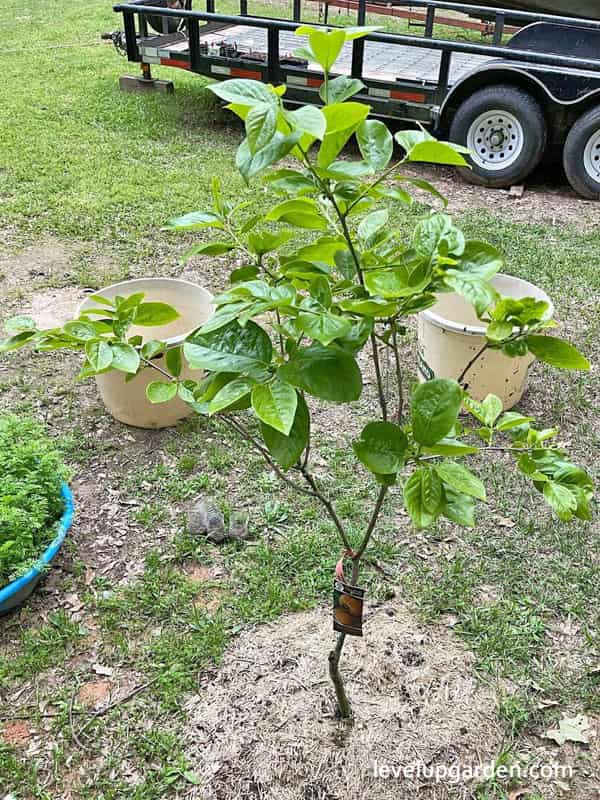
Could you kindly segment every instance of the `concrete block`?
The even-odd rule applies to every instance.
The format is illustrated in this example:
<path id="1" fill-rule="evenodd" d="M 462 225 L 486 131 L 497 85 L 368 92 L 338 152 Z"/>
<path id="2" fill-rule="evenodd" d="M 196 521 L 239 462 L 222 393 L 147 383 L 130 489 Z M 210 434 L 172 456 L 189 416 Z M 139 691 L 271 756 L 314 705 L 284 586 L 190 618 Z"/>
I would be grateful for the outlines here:
<path id="1" fill-rule="evenodd" d="M 135 92 L 149 92 L 156 91 L 169 94 L 174 94 L 174 86 L 173 82 L 169 80 L 149 79 L 145 79 L 141 77 L 125 75 L 119 78 L 119 87 L 122 91 Z"/>

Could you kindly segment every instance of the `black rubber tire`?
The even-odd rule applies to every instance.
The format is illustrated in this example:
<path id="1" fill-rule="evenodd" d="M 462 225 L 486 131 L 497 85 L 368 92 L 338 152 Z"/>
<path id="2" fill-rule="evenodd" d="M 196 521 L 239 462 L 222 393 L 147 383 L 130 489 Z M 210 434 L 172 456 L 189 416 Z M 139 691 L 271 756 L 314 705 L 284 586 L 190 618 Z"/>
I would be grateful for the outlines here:
<path id="1" fill-rule="evenodd" d="M 467 157 L 472 168 L 459 168 L 460 173 L 468 182 L 491 187 L 509 187 L 522 182 L 541 162 L 546 148 L 547 136 L 547 126 L 540 104 L 526 91 L 510 85 L 499 84 L 481 89 L 468 98 L 457 110 L 452 121 L 449 138 L 451 142 L 466 146 L 468 131 L 477 117 L 489 110 L 498 109 L 508 111 L 520 121 L 524 134 L 524 146 L 520 157 L 505 169 L 495 171 L 485 169 Z"/>
<path id="2" fill-rule="evenodd" d="M 584 164 L 584 155 L 586 146 L 592 135 L 600 130 L 600 106 L 583 114 L 575 123 L 568 134 L 563 151 L 563 165 L 569 182 L 575 191 L 583 197 L 592 200 L 600 200 L 600 181 L 595 180 L 587 171 Z M 596 156 L 600 163 L 600 147 Z"/>

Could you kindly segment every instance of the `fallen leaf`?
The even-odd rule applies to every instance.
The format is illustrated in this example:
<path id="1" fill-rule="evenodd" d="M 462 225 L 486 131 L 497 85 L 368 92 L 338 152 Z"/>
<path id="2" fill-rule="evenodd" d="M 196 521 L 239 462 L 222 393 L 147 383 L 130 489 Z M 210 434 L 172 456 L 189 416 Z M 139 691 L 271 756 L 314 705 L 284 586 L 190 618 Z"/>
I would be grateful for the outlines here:
<path id="1" fill-rule="evenodd" d="M 96 674 L 108 677 L 112 677 L 114 670 L 111 668 L 97 663 L 93 665 L 92 669 Z"/>
<path id="2" fill-rule="evenodd" d="M 548 708 L 559 706 L 560 704 L 558 701 L 546 699 L 541 699 L 537 706 L 537 710 L 542 710 Z"/>
<path id="3" fill-rule="evenodd" d="M 567 741 L 588 744 L 593 733 L 590 724 L 589 719 L 583 715 L 578 715 L 572 718 L 564 717 L 559 721 L 559 727 L 556 729 L 552 729 L 543 734 L 543 738 L 547 738 L 553 740 L 560 746 L 564 745 Z"/>
<path id="4" fill-rule="evenodd" d="M 509 528 L 513 528 L 517 525 L 516 524 L 512 519 L 508 518 L 497 518 L 497 523 L 499 527 Z"/>
<path id="5" fill-rule="evenodd" d="M 508 800 L 525 800 L 527 796 L 531 794 L 532 790 L 527 787 L 511 791 L 508 796 Z"/>

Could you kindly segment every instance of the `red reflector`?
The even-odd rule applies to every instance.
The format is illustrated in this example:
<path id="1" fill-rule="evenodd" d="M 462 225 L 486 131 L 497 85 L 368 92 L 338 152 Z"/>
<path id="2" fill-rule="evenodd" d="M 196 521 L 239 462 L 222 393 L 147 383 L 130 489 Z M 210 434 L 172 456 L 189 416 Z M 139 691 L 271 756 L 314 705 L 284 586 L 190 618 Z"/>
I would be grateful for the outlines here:
<path id="1" fill-rule="evenodd" d="M 395 90 L 391 90 L 390 94 L 391 98 L 412 102 L 421 103 L 425 102 L 426 96 L 421 93 L 416 93 L 404 92 Z"/>
<path id="2" fill-rule="evenodd" d="M 246 78 L 258 80 L 262 80 L 262 73 L 258 71 L 254 71 L 237 68 L 231 68 L 230 73 L 232 77 Z"/>
<path id="3" fill-rule="evenodd" d="M 160 58 L 160 64 L 166 66 L 171 66 L 180 68 L 188 70 L 191 70 L 191 66 L 189 62 L 172 59 L 166 58 Z"/>
<path id="4" fill-rule="evenodd" d="M 318 88 L 322 85 L 323 82 L 322 79 L 314 78 L 309 78 L 308 77 L 306 86 Z"/>

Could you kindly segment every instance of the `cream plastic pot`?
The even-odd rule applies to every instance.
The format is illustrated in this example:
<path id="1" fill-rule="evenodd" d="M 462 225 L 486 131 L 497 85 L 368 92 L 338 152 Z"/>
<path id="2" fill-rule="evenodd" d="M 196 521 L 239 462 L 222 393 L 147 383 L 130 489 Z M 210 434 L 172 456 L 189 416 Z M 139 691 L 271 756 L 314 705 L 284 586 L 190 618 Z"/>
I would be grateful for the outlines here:
<path id="1" fill-rule="evenodd" d="M 457 379 L 470 361 L 485 343 L 485 326 L 477 319 L 474 309 L 466 300 L 456 293 L 441 294 L 436 304 L 418 315 L 418 373 L 421 382 L 437 377 Z M 534 359 L 529 353 L 525 357 L 509 358 L 498 350 L 487 350 L 476 362 L 465 377 L 465 384 L 473 398 L 481 402 L 489 393 L 497 395 L 502 401 L 505 410 L 512 408 L 522 397 L 526 388 L 529 369 Z M 554 309 L 552 302 L 546 293 L 534 285 L 524 280 L 500 273 L 490 281 L 500 294 L 518 299 L 530 297 L 549 303 L 548 317 L 552 317 Z"/>
<path id="2" fill-rule="evenodd" d="M 112 285 L 96 293 L 112 300 L 117 295 L 125 297 L 138 292 L 145 292 L 144 302 L 162 302 L 173 306 L 181 316 L 169 325 L 151 327 L 131 326 L 128 336 L 141 335 L 144 341 L 155 340 L 165 341 L 170 348 L 180 345 L 190 333 L 206 322 L 213 312 L 213 296 L 206 289 L 185 280 L 162 278 L 146 278 L 127 281 Z M 171 426 L 194 413 L 179 397 L 163 404 L 152 404 L 146 397 L 147 384 L 162 378 L 158 372 L 148 366 L 127 383 L 125 373 L 114 370 L 95 376 L 100 395 L 108 411 L 118 420 L 128 425 L 143 428 L 162 428 Z M 201 380 L 203 371 L 191 370 L 184 361 L 181 379 Z M 78 315 L 98 305 L 88 298 L 79 306 Z M 166 369 L 165 356 L 156 358 L 156 365 Z"/>

